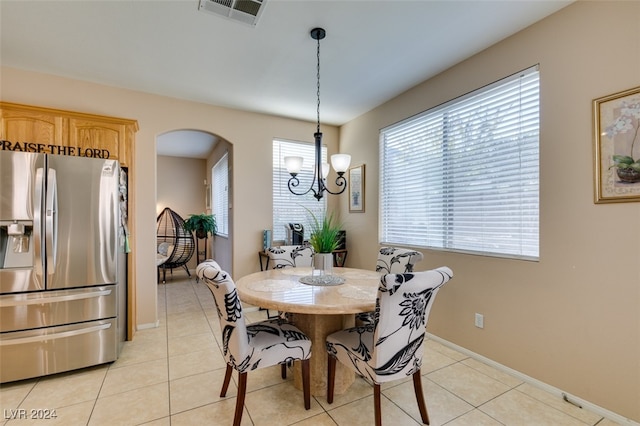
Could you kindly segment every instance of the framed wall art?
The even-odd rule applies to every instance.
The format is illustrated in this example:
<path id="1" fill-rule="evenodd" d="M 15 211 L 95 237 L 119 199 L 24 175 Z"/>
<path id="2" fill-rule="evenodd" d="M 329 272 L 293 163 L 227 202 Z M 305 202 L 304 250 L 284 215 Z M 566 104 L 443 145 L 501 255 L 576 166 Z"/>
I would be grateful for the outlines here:
<path id="1" fill-rule="evenodd" d="M 640 87 L 631 89 L 593 100 L 594 136 L 595 188 L 594 203 L 607 203 L 640 201 Z"/>
<path id="2" fill-rule="evenodd" d="M 348 172 L 349 194 L 349 212 L 365 212 L 365 164 L 349 168 Z"/>

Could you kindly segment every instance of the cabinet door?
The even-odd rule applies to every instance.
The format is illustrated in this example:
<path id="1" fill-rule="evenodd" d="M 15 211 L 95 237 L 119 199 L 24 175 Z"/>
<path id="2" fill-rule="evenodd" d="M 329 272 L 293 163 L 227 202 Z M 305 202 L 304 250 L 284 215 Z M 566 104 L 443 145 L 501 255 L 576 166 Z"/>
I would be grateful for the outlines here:
<path id="1" fill-rule="evenodd" d="M 26 110 L 22 111 L 18 110 L 9 110 L 3 107 L 2 112 L 2 139 L 14 142 L 25 142 L 59 146 L 65 144 L 64 137 L 65 133 L 63 119 L 49 114 Z"/>
<path id="2" fill-rule="evenodd" d="M 124 125 L 104 122 L 80 119 L 70 118 L 69 123 L 70 130 L 69 135 L 69 145 L 75 147 L 79 150 L 80 156 L 89 157 L 118 160 L 121 148 L 125 143 L 126 134 Z"/>

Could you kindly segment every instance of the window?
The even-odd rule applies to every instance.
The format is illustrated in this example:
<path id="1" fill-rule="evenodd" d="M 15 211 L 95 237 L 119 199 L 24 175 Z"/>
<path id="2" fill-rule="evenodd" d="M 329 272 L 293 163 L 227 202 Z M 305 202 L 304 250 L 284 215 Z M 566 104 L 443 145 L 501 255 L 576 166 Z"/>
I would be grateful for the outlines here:
<path id="1" fill-rule="evenodd" d="M 229 231 L 228 226 L 228 198 L 229 194 L 228 175 L 228 153 L 225 153 L 212 168 L 212 185 L 213 213 L 216 217 L 217 229 L 216 235 L 224 236 L 228 236 Z"/>
<path id="2" fill-rule="evenodd" d="M 380 218 L 379 229 L 381 242 L 497 256 L 537 259 L 539 255 L 539 73 L 536 66 L 381 130 L 380 137 Z"/>
<path id="3" fill-rule="evenodd" d="M 314 144 L 279 140 L 273 140 L 273 241 L 282 241 L 286 239 L 285 223 L 303 223 L 306 241 L 309 237 L 309 212 L 304 208 L 308 209 L 320 220 L 324 217 L 326 208 L 326 202 L 324 198 L 319 201 L 314 198 L 311 192 L 302 196 L 292 194 L 288 188 L 288 181 L 291 177 L 284 164 L 284 156 L 300 156 L 304 157 L 302 169 L 298 175 L 300 182 L 299 188 L 303 191 L 310 187 L 313 179 L 315 156 L 315 149 Z M 326 162 L 327 148 L 322 147 L 322 160 Z"/>

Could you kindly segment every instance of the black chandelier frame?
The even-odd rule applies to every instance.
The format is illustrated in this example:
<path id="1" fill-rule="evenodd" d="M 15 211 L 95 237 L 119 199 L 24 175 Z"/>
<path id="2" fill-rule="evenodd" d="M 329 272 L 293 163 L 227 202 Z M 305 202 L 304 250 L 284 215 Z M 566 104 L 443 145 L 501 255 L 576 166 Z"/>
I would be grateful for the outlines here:
<path id="1" fill-rule="evenodd" d="M 346 171 L 337 171 L 337 177 L 335 183 L 339 189 L 335 191 L 331 191 L 327 186 L 325 177 L 323 177 L 322 158 L 322 138 L 323 134 L 320 130 L 320 41 L 326 37 L 326 31 L 322 28 L 313 28 L 310 33 L 311 37 L 317 41 L 317 123 L 317 128 L 314 134 L 315 146 L 315 167 L 313 179 L 310 188 L 303 192 L 295 192 L 300 184 L 297 174 L 299 173 L 291 172 L 291 177 L 288 182 L 288 190 L 295 195 L 305 195 L 312 191 L 314 197 L 319 201 L 322 199 L 325 192 L 334 195 L 338 195 L 343 193 L 347 186 L 347 181 L 344 175 Z"/>

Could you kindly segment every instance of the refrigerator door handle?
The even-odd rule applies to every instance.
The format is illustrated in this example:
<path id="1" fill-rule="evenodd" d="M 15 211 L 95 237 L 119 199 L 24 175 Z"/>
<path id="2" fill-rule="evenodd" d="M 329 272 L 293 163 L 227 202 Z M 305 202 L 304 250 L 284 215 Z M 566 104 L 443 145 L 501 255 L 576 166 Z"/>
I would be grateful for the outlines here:
<path id="1" fill-rule="evenodd" d="M 45 297 L 22 297 L 22 295 L 17 298 L 10 295 L 0 297 L 0 308 L 4 307 L 8 307 L 32 305 L 47 303 L 65 302 L 70 301 L 95 298 L 111 295 L 112 291 L 110 288 L 106 290 L 102 290 L 87 292 L 65 295 Z"/>
<path id="2" fill-rule="evenodd" d="M 111 327 L 111 323 L 104 324 L 68 331 L 51 334 L 45 334 L 27 337 L 12 339 L 0 340 L 0 346 L 16 345 L 37 342 L 45 340 L 51 340 L 75 336 L 94 332 L 107 329 Z"/>
<path id="3" fill-rule="evenodd" d="M 45 213 L 45 242 L 47 262 L 47 274 L 52 275 L 55 271 L 56 262 L 57 258 L 56 254 L 57 246 L 57 233 L 58 229 L 57 212 L 58 205 L 57 192 L 57 188 L 56 169 L 49 169 L 47 180 L 47 187 Z"/>
<path id="4" fill-rule="evenodd" d="M 33 227 L 34 241 L 34 271 L 36 275 L 42 277 L 44 264 L 42 245 L 42 215 L 44 183 L 44 168 L 37 168 L 35 181 L 34 202 Z"/>

